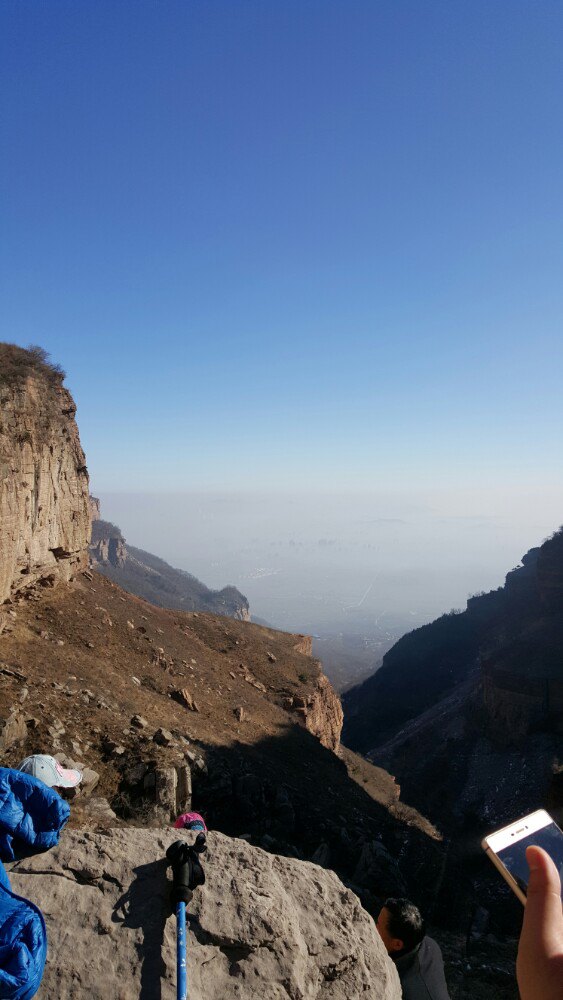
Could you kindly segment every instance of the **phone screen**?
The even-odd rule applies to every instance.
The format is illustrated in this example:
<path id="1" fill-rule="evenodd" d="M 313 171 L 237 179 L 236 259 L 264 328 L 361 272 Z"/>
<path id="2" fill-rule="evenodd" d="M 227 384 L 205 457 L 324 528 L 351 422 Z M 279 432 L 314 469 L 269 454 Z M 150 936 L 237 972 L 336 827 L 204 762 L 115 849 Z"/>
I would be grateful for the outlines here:
<path id="1" fill-rule="evenodd" d="M 552 858 L 558 870 L 563 886 L 563 834 L 555 823 L 550 824 L 538 830 L 508 846 L 497 851 L 497 856 L 508 870 L 524 893 L 526 893 L 529 871 L 525 855 L 526 847 L 533 845 L 543 848 Z"/>

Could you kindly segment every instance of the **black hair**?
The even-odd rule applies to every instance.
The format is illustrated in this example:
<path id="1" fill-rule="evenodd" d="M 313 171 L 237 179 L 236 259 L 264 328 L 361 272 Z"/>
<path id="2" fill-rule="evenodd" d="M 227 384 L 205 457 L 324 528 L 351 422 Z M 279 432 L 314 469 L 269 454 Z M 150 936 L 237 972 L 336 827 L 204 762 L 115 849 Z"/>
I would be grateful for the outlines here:
<path id="1" fill-rule="evenodd" d="M 425 922 L 418 908 L 406 898 L 390 898 L 385 901 L 384 906 L 389 913 L 388 930 L 393 937 L 403 941 L 405 951 L 410 951 L 420 944 L 426 934 Z"/>

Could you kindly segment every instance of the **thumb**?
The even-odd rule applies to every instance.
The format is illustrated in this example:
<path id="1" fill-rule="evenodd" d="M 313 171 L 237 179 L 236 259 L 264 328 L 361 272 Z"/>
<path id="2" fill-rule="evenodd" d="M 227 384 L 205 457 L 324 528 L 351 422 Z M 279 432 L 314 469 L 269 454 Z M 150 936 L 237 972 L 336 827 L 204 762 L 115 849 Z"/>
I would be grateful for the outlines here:
<path id="1" fill-rule="evenodd" d="M 522 932 L 522 938 L 529 942 L 542 943 L 544 947 L 554 946 L 560 937 L 563 926 L 563 917 L 561 897 L 561 881 L 556 867 L 550 856 L 542 849 L 536 846 L 529 846 L 525 852 L 530 872 Z"/>

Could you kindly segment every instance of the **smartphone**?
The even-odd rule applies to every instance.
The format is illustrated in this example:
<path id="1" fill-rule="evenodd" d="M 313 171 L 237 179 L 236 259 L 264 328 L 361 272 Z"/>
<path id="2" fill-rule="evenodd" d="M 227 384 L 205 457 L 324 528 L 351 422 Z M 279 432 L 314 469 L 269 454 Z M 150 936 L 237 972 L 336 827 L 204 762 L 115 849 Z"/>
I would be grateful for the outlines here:
<path id="1" fill-rule="evenodd" d="M 563 832 L 548 813 L 544 810 L 539 810 L 483 838 L 482 845 L 484 850 L 523 904 L 526 902 L 527 886 L 529 871 L 525 855 L 526 847 L 533 845 L 543 848 L 552 858 L 558 870 L 563 884 Z"/>

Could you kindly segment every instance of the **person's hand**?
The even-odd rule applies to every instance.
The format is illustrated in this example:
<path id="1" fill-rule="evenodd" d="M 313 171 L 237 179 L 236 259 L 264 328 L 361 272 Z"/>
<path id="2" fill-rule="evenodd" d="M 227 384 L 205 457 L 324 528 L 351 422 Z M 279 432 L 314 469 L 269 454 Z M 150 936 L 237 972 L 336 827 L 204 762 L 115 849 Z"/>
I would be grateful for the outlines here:
<path id="1" fill-rule="evenodd" d="M 517 958 L 517 978 L 521 1000 L 563 1000 L 563 915 L 560 878 L 556 866 L 548 854 L 536 845 L 526 849 L 526 857 L 530 871 L 524 917 Z"/>

